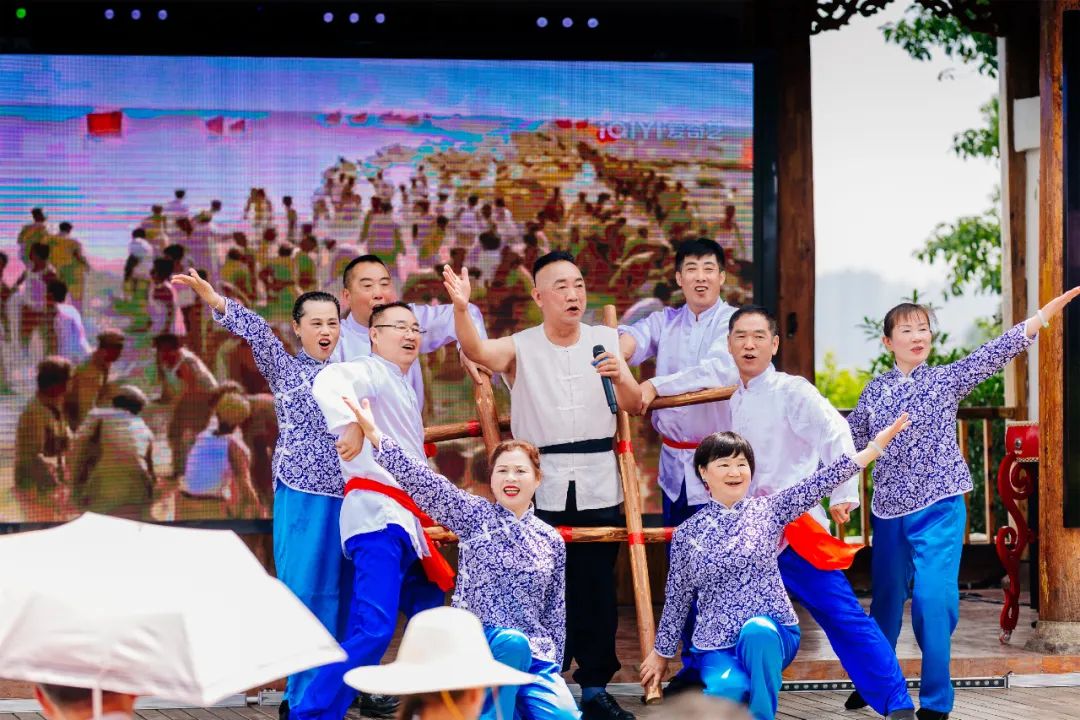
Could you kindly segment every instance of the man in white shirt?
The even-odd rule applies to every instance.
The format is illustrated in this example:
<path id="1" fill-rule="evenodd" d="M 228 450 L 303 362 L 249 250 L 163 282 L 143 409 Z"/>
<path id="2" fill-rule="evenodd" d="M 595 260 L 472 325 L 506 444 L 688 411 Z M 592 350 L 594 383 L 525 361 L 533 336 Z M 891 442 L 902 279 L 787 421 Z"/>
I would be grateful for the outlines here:
<path id="1" fill-rule="evenodd" d="M 846 421 L 806 379 L 776 371 L 771 364 L 779 346 L 778 323 L 766 309 L 748 305 L 736 311 L 729 320 L 728 347 L 738 371 L 738 386 L 730 401 L 731 429 L 750 442 L 757 460 L 750 491 L 755 496 L 772 495 L 791 486 L 844 455 L 854 454 L 854 445 Z M 856 550 L 828 534 L 828 521 L 820 505 L 788 526 L 778 563 L 787 591 L 815 618 L 862 697 L 879 713 L 894 718 L 914 718 L 913 706 L 895 653 L 874 621 L 864 612 L 842 570 L 849 566 Z M 695 367 L 674 375 L 663 386 L 663 395 L 675 394 L 728 384 L 731 376 L 728 363 L 709 357 Z M 830 497 L 830 513 L 838 524 L 849 520 L 850 511 L 858 506 L 858 475 L 838 487 Z"/>
<path id="2" fill-rule="evenodd" d="M 647 407 L 658 393 L 668 394 L 665 385 L 672 375 L 698 366 L 707 357 L 729 378 L 724 384 L 735 384 L 737 372 L 727 344 L 728 320 L 736 310 L 719 298 L 725 279 L 724 251 L 710 238 L 684 241 L 677 249 L 675 281 L 682 290 L 686 301 L 681 308 L 666 308 L 630 325 L 620 325 L 620 350 L 630 365 L 638 365 L 651 358 L 656 358 L 656 376 L 641 384 L 643 406 Z M 688 519 L 709 500 L 709 492 L 693 468 L 695 448 L 710 433 L 731 430 L 731 417 L 727 401 L 654 411 L 651 422 L 662 440 L 657 481 L 662 493 L 663 525 L 673 528 Z M 689 685 L 698 685 L 700 680 L 689 642 L 693 629 L 692 613 L 684 629 L 682 654 L 683 670 L 670 681 L 669 692 L 675 692 Z"/>
<path id="3" fill-rule="evenodd" d="M 93 350 L 88 340 L 79 309 L 66 302 L 69 288 L 62 280 L 49 281 L 47 288 L 47 300 L 50 311 L 55 313 L 53 319 L 54 335 L 56 342 L 56 353 L 70 360 L 73 365 L 79 365 L 88 358 Z"/>
<path id="4" fill-rule="evenodd" d="M 511 390 L 511 429 L 514 437 L 539 446 L 543 481 L 534 498 L 537 517 L 554 526 L 617 526 L 625 524 L 619 507 L 623 498 L 613 443 L 616 425 L 614 405 L 633 412 L 640 406 L 640 388 L 619 353 L 616 329 L 582 324 L 588 300 L 582 274 L 569 254 L 559 250 L 538 258 L 532 269 L 535 286 L 531 294 L 542 313 L 543 323 L 505 338 L 485 340 L 471 322 L 468 302 L 471 290 L 467 267 L 458 275 L 444 268 L 444 282 L 453 303 L 457 336 L 467 358 L 504 375 Z M 618 625 L 614 572 L 619 547 L 612 543 L 580 543 L 567 546 L 567 636 L 563 669 L 574 659 L 578 665 L 573 677 L 582 689 L 583 720 L 631 720 L 635 716 L 621 708 L 605 688 L 621 665 L 615 652 L 615 636 Z M 611 379 L 614 398 L 606 398 L 603 378 Z"/>
<path id="5" fill-rule="evenodd" d="M 341 643 L 348 655 L 348 660 L 321 668 L 289 715 L 295 720 L 341 720 L 357 693 L 343 682 L 343 672 L 358 666 L 379 664 L 392 639 L 399 611 L 409 618 L 421 611 L 444 604 L 445 593 L 453 584 L 453 572 L 425 535 L 418 510 L 392 475 L 374 460 L 372 445 L 364 443 L 354 416 L 343 400 L 344 396 L 358 403 L 367 397 L 378 426 L 407 452 L 424 458 L 422 421 L 418 401 L 406 374 L 419 355 L 422 329 L 410 307 L 403 303 L 392 303 L 375 308 L 369 332 L 372 354 L 341 363 L 331 363 L 316 376 L 311 390 L 325 417 L 329 431 L 339 437 L 340 464 L 346 483 L 340 518 L 342 547 L 354 565 L 353 595 L 349 604 L 348 637 Z"/>
<path id="6" fill-rule="evenodd" d="M 372 354 L 368 324 L 373 307 L 398 300 L 397 292 L 386 265 L 377 255 L 364 255 L 354 258 L 346 267 L 342 276 L 343 285 L 342 302 L 350 308 L 350 315 L 342 321 L 340 339 L 331 357 L 332 361 L 350 360 Z M 432 305 L 410 304 L 411 308 L 424 332 L 420 337 L 420 354 L 428 353 L 457 340 L 453 307 L 449 305 Z M 408 382 L 414 389 L 421 411 L 425 408 L 424 384 L 420 365 L 417 361 L 406 372 Z M 470 304 L 468 312 L 473 325 L 483 339 L 487 337 L 482 315 L 476 306 Z M 461 361 L 475 381 L 484 382 L 476 365 L 461 354 Z"/>
<path id="7" fill-rule="evenodd" d="M 164 214 L 168 223 L 166 231 L 170 233 L 177 227 L 177 222 L 182 218 L 188 218 L 190 211 L 184 200 L 187 192 L 183 189 L 178 189 L 174 191 L 174 199 L 167 203 L 164 208 Z"/>

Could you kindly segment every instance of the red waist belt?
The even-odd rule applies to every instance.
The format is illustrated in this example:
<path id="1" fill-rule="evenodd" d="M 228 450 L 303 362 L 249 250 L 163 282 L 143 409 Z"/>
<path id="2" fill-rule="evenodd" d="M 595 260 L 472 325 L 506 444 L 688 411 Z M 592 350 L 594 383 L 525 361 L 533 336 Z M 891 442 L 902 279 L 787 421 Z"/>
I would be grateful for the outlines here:
<path id="1" fill-rule="evenodd" d="M 853 545 L 833 536 L 812 517 L 811 513 L 805 513 L 785 527 L 784 537 L 795 552 L 818 569 L 825 570 L 846 569 L 850 567 L 857 553 L 864 545 Z M 683 442 L 673 440 L 665 436 L 661 436 L 662 443 L 670 448 L 682 450 L 693 450 L 699 446 L 699 442 Z"/>
<path id="2" fill-rule="evenodd" d="M 662 444 L 674 449 L 687 450 L 694 450 L 699 446 L 700 442 L 696 441 L 692 442 L 682 442 L 671 439 L 665 436 L 661 436 Z"/>
<path id="3" fill-rule="evenodd" d="M 864 545 L 853 545 L 833 536 L 809 513 L 805 513 L 785 527 L 784 536 L 795 552 L 815 567 L 822 570 L 846 569 L 850 567 L 856 554 Z"/>
<path id="4" fill-rule="evenodd" d="M 367 478 L 353 477 L 346 484 L 344 490 L 345 495 L 354 490 L 363 490 L 378 493 L 392 499 L 418 519 L 424 529 L 438 525 L 429 516 L 420 509 L 409 495 L 401 489 Z M 424 571 L 427 578 L 445 592 L 453 588 L 455 573 L 445 558 L 440 554 L 431 538 L 424 534 L 424 538 L 429 554 L 420 559 Z"/>

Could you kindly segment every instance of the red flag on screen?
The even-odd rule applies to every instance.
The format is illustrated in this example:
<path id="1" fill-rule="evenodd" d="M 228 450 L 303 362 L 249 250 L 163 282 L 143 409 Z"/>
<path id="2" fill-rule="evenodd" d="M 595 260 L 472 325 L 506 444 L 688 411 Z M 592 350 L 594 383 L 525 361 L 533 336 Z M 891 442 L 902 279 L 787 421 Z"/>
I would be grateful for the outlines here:
<path id="1" fill-rule="evenodd" d="M 87 122 L 87 131 L 90 136 L 99 136 L 120 135 L 122 132 L 122 120 L 123 116 L 121 111 L 101 113 L 91 113 L 86 116 Z"/>
<path id="2" fill-rule="evenodd" d="M 205 124 L 208 131 L 215 134 L 223 134 L 224 130 L 224 118 L 220 116 L 208 120 Z"/>
<path id="3" fill-rule="evenodd" d="M 231 132 L 244 132 L 246 129 L 246 121 L 243 119 L 237 121 L 230 124 L 229 128 Z"/>
<path id="4" fill-rule="evenodd" d="M 329 124 L 339 124 L 342 119 L 342 112 L 335 112 L 327 115 L 326 118 L 326 122 Z"/>

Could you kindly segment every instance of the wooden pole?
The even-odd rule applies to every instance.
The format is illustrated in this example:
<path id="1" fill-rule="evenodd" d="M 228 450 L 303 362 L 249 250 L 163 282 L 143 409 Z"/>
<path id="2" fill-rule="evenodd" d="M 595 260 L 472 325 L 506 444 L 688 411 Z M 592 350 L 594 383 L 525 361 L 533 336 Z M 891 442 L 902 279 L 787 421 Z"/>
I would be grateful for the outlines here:
<path id="1" fill-rule="evenodd" d="M 624 509 L 627 527 L 627 538 L 636 610 L 639 645 L 643 660 L 652 650 L 655 640 L 655 625 L 650 584 L 645 551 L 637 468 L 632 451 L 629 415 L 621 410 L 617 412 L 616 452 L 624 495 Z M 662 692 L 658 681 L 645 690 L 645 704 L 656 704 L 662 702 Z M 616 308 L 612 305 L 605 305 L 603 309 L 603 324 L 612 328 L 617 328 Z"/>
<path id="2" fill-rule="evenodd" d="M 480 429 L 480 434 L 483 439 L 489 457 L 501 440 L 501 434 L 500 421 L 494 399 L 490 378 L 486 376 L 482 383 L 474 383 L 474 397 L 477 408 L 477 419 Z"/>
<path id="3" fill-rule="evenodd" d="M 567 543 L 586 543 L 627 542 L 628 528 L 616 527 L 577 527 L 559 526 L 555 528 Z M 674 528 L 643 528 L 642 537 L 644 543 L 663 543 L 670 542 L 674 533 Z M 426 528 L 425 533 L 433 540 L 442 543 L 457 542 L 458 538 L 453 532 L 440 526 Z"/>

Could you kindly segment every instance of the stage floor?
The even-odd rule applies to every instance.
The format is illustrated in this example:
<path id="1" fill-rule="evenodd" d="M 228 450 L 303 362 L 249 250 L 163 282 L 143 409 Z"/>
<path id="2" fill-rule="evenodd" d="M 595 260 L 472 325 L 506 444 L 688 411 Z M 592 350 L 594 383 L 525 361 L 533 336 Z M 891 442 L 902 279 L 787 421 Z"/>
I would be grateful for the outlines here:
<path id="1" fill-rule="evenodd" d="M 999 642 L 1000 591 L 982 590 L 962 593 L 960 621 L 953 638 L 952 675 L 956 678 L 1001 677 L 1007 674 L 1054 674 L 1080 672 L 1080 656 L 1047 656 L 1025 650 L 1024 645 L 1033 633 L 1032 623 L 1038 618 L 1036 612 L 1026 605 L 1021 605 L 1018 625 L 1008 646 Z M 804 610 L 796 606 L 799 613 L 803 641 L 795 661 L 784 672 L 785 680 L 824 680 L 847 679 L 823 632 Z M 623 667 L 616 678 L 617 683 L 636 681 L 639 655 L 633 608 L 623 608 L 621 612 L 617 648 Z M 909 603 L 897 650 L 906 678 L 919 678 L 921 654 L 911 628 Z M 868 607 L 870 601 L 867 597 L 862 603 Z M 1022 601 L 1027 602 L 1026 593 Z"/>

